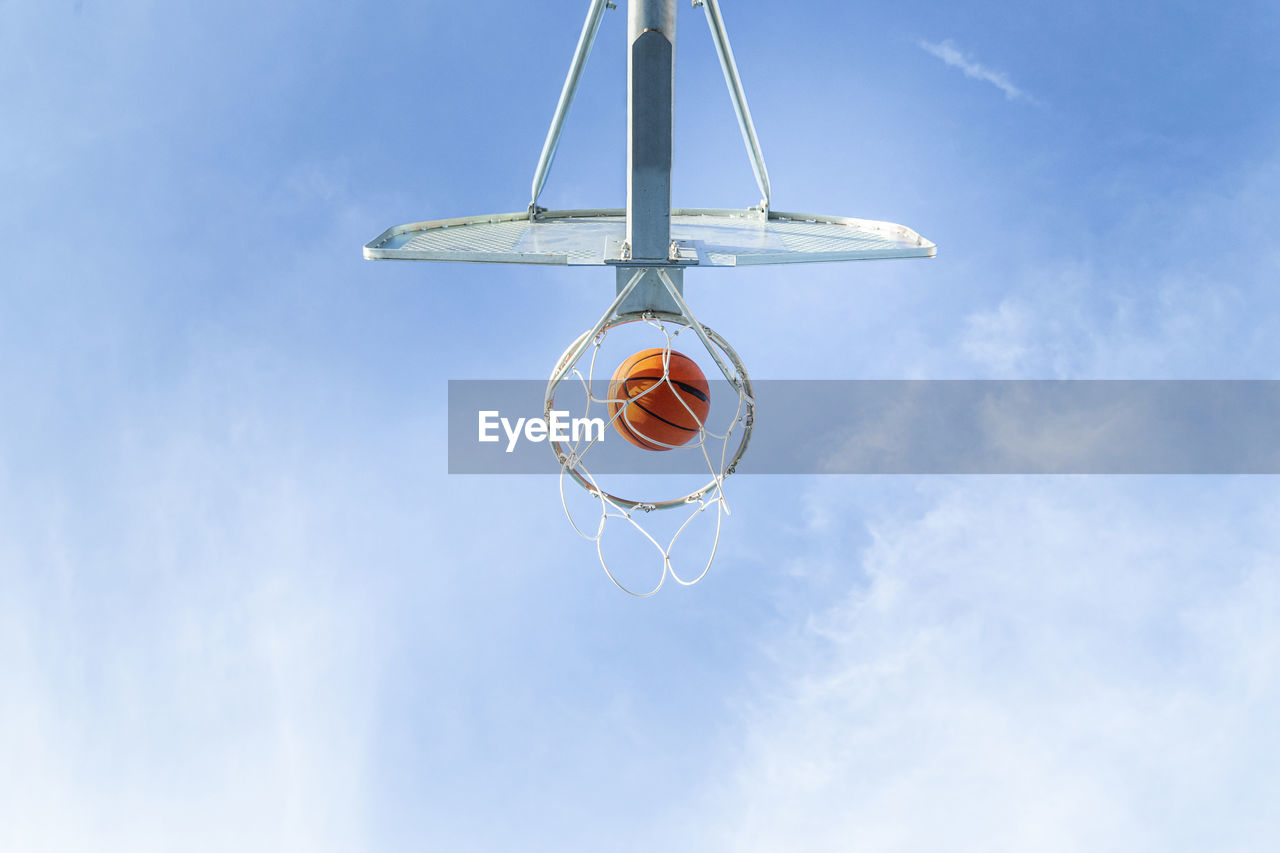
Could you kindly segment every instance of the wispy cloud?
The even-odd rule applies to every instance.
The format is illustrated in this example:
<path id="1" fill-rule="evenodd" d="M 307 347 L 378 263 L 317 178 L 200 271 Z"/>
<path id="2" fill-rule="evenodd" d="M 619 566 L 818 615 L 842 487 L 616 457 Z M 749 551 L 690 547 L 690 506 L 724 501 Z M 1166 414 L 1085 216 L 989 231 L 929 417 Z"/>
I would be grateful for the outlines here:
<path id="1" fill-rule="evenodd" d="M 1129 849 L 1195 850 L 1197 834 L 1223 832 L 1241 849 L 1275 848 L 1280 824 L 1260 805 L 1278 792 L 1272 771 L 1280 748 L 1267 716 L 1280 693 L 1274 662 L 1279 645 L 1280 580 L 1274 566 L 1276 502 L 1266 487 L 1218 479 L 1149 485 L 1131 480 L 994 479 L 959 483 L 926 512 L 892 512 L 869 523 L 867 540 L 856 532 L 865 504 L 844 484 L 817 487 L 828 512 L 847 524 L 824 534 L 815 552 L 795 555 L 800 563 L 840 553 L 850 591 L 808 622 L 808 633 L 774 647 L 780 677 L 770 679 L 770 698 L 746 710 L 742 752 L 707 826 L 722 828 L 714 846 L 746 853 L 771 850 L 982 850 L 991 848 L 1072 852 L 1103 837 Z M 930 821 L 911 819 L 928 802 Z"/>
<path id="2" fill-rule="evenodd" d="M 959 69 L 968 77 L 990 83 L 998 88 L 1011 100 L 1023 100 L 1033 104 L 1039 102 L 1011 81 L 1006 74 L 987 68 L 964 54 L 949 40 L 936 43 L 920 40 L 917 43 L 920 48 L 940 59 L 948 65 Z"/>

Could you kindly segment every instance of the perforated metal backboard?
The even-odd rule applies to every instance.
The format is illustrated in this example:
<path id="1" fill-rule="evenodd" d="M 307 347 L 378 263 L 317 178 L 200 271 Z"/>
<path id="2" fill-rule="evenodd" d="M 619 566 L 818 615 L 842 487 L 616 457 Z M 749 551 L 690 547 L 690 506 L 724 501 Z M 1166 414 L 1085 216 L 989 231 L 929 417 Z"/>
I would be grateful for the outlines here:
<path id="1" fill-rule="evenodd" d="M 670 218 L 671 239 L 678 249 L 672 259 L 682 265 L 718 267 L 879 259 L 934 257 L 936 245 L 903 225 L 869 220 L 771 211 L 767 219 L 757 210 L 675 209 Z M 364 246 L 364 258 L 377 259 L 596 266 L 626 263 L 621 253 L 626 229 L 625 210 L 544 211 L 532 220 L 527 212 L 499 214 L 422 222 L 392 227 Z"/>

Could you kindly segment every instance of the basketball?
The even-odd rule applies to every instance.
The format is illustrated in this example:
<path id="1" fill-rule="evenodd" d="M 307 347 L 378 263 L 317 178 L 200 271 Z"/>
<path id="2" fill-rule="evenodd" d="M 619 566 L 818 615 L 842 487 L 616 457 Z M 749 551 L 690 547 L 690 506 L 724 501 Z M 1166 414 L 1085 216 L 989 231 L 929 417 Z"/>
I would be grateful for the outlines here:
<path id="1" fill-rule="evenodd" d="M 654 348 L 637 352 L 622 362 L 612 376 L 608 389 L 608 412 L 615 429 L 630 443 L 647 450 L 659 451 L 686 444 L 697 435 L 710 410 L 710 388 L 705 375 L 692 359 L 674 350 L 670 351 L 667 374 L 669 381 L 664 381 L 664 349 Z"/>

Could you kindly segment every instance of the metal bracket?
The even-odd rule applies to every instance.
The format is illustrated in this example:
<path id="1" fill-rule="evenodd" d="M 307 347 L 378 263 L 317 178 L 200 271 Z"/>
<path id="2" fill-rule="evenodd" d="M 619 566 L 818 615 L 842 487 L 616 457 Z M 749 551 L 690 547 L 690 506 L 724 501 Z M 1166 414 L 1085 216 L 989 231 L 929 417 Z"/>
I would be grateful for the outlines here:
<path id="1" fill-rule="evenodd" d="M 700 253 L 696 241 L 676 239 L 671 242 L 668 259 L 671 263 L 681 265 L 698 265 Z"/>
<path id="2" fill-rule="evenodd" d="M 627 295 L 617 307 L 618 315 L 653 311 L 674 313 L 679 311 L 678 303 L 673 298 L 663 276 L 671 282 L 670 288 L 680 294 L 683 289 L 683 269 L 663 268 L 649 265 L 638 267 L 618 267 L 616 276 L 617 291 L 620 295 L 629 288 Z M 639 278 L 634 280 L 638 272 Z"/>
<path id="3" fill-rule="evenodd" d="M 671 240 L 667 260 L 641 259 L 634 259 L 630 245 L 626 240 L 619 237 L 608 237 L 605 241 L 603 259 L 605 264 L 617 267 L 683 267 L 700 265 L 702 258 L 702 249 L 699 241 L 687 239 Z"/>

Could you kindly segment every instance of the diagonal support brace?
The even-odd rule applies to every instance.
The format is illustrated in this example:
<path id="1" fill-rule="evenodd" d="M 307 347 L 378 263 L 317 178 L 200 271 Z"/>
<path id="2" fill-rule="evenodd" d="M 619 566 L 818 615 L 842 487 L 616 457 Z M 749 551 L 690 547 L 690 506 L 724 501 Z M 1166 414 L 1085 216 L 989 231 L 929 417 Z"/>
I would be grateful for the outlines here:
<path id="1" fill-rule="evenodd" d="M 610 0 L 592 0 L 575 51 L 539 160 L 532 183 L 529 211 L 531 218 L 540 211 L 537 202 L 544 187 L 558 147 L 569 108 L 575 95 L 586 63 L 598 34 L 602 19 L 606 8 L 616 8 L 616 4 Z"/>
<path id="2" fill-rule="evenodd" d="M 695 0 L 695 5 L 702 5 L 710 28 L 727 86 L 732 100 L 742 136 L 748 152 L 758 187 L 762 195 L 761 206 L 766 218 L 772 201 L 768 174 L 763 155 L 737 68 L 736 63 L 717 0 Z"/>

